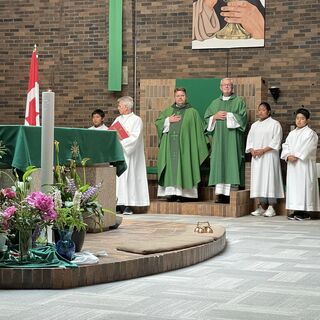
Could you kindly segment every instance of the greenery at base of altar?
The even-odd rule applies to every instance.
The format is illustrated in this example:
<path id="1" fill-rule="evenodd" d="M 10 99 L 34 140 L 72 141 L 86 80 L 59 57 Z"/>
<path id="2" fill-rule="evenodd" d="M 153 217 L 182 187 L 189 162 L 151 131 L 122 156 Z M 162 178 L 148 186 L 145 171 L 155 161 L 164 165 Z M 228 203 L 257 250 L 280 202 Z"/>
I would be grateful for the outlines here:
<path id="1" fill-rule="evenodd" d="M 34 230 L 37 228 L 43 228 L 52 225 L 57 217 L 57 213 L 55 210 L 54 198 L 39 191 L 30 193 L 31 179 L 31 174 L 37 169 L 31 166 L 27 168 L 26 172 L 23 174 L 22 181 L 19 181 L 17 173 L 16 176 L 16 181 L 13 180 L 13 186 L 7 188 L 1 189 L 0 196 L 0 227 L 2 231 L 6 231 L 13 230 L 21 232 L 28 230 Z"/>
<path id="2" fill-rule="evenodd" d="M 31 166 L 27 168 L 26 172 L 23 175 L 21 182 L 16 172 L 16 180 L 12 179 L 9 175 L 3 172 L 2 173 L 7 175 L 13 181 L 13 186 L 1 189 L 0 194 L 0 228 L 2 232 L 6 232 L 11 239 L 18 239 L 19 244 L 18 248 L 13 243 L 6 249 L 18 251 L 19 258 L 21 264 L 27 261 L 31 258 L 30 253 L 32 246 L 32 235 L 39 235 L 39 230 L 46 230 L 47 226 L 52 226 L 57 217 L 57 213 L 55 209 L 54 199 L 51 195 L 47 195 L 39 191 L 31 192 L 30 194 L 31 182 L 31 174 L 37 169 Z"/>
<path id="3" fill-rule="evenodd" d="M 0 172 L 7 176 L 12 182 L 12 186 L 0 190 L 0 233 L 7 234 L 11 239 L 6 247 L 4 244 L 0 253 L 0 266 L 15 265 L 18 260 L 20 265 L 38 264 L 41 259 L 34 256 L 34 250 L 40 248 L 31 246 L 39 236 L 42 230 L 46 231 L 48 226 L 52 226 L 61 231 L 67 230 L 74 231 L 82 231 L 86 229 L 87 225 L 86 221 L 93 219 L 96 224 L 101 227 L 104 217 L 105 211 L 114 214 L 110 211 L 103 209 L 97 199 L 102 183 L 93 186 L 87 183 L 86 174 L 86 164 L 89 158 L 80 159 L 79 148 L 75 141 L 72 147 L 72 154 L 73 156 L 68 167 L 59 165 L 59 142 L 55 141 L 56 160 L 56 164 L 54 168 L 54 183 L 52 186 L 52 192 L 45 194 L 39 191 L 31 192 L 31 174 L 38 169 L 33 166 L 28 167 L 22 177 L 22 181 L 19 180 L 19 175 L 14 171 L 15 176 L 13 179 L 7 172 Z M 76 158 L 80 161 L 82 172 L 82 178 L 78 172 L 77 163 Z M 47 238 L 44 238 L 40 247 L 46 248 Z M 5 147 L 0 143 L 0 158 Z M 73 255 L 66 257 L 71 260 Z M 20 243 L 17 247 L 17 241 Z"/>
<path id="4" fill-rule="evenodd" d="M 97 199 L 102 183 L 92 186 L 87 182 L 86 173 L 86 164 L 89 160 L 89 158 L 81 158 L 78 145 L 74 141 L 72 148 L 72 154 L 73 158 L 69 160 L 69 166 L 61 166 L 59 162 L 59 141 L 54 142 L 55 148 L 56 164 L 54 168 L 54 180 L 53 192 L 56 209 L 58 212 L 58 218 L 55 223 L 55 227 L 61 230 L 65 228 L 75 229 L 79 231 L 86 228 L 87 225 L 85 221 L 91 220 L 101 228 L 103 223 L 104 215 L 108 210 L 102 208 L 101 204 L 97 200 Z M 82 179 L 77 170 L 77 161 L 81 165 L 82 173 Z"/>

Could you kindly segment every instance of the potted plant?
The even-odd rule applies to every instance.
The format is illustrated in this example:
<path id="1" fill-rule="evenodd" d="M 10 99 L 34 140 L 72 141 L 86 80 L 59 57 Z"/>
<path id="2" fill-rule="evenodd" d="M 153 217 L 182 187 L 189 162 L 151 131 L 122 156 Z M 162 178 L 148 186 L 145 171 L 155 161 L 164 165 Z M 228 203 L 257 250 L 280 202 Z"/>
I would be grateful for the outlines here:
<path id="1" fill-rule="evenodd" d="M 26 172 L 23 174 L 22 181 L 19 181 L 17 173 L 12 187 L 1 189 L 0 196 L 0 212 L 2 229 L 14 234 L 18 233 L 20 262 L 24 262 L 24 260 L 28 260 L 30 251 L 32 244 L 32 234 L 35 229 L 46 229 L 47 226 L 51 226 L 57 218 L 53 197 L 38 191 L 29 194 L 31 181 L 31 173 L 38 169 L 32 166 L 27 168 Z"/>
<path id="2" fill-rule="evenodd" d="M 69 208 L 73 206 L 74 201 L 76 194 L 79 198 L 80 210 L 84 221 L 88 224 L 94 225 L 102 230 L 103 221 L 105 212 L 112 212 L 103 208 L 97 199 L 102 183 L 95 185 L 91 185 L 87 182 L 86 173 L 86 165 L 90 158 L 81 159 L 78 146 L 75 142 L 72 148 L 73 158 L 69 160 L 69 166 L 61 166 L 59 162 L 59 142 L 55 141 L 56 164 L 54 168 L 55 188 L 60 191 L 61 199 L 61 208 Z M 76 158 L 80 159 L 80 163 L 82 171 L 82 179 L 79 174 L 78 171 Z"/>
<path id="3" fill-rule="evenodd" d="M 57 251 L 61 254 L 61 250 L 67 249 L 59 247 L 58 240 L 67 241 L 69 237 L 74 243 L 75 247 L 74 248 L 75 252 L 81 251 L 84 242 L 86 231 L 87 224 L 84 222 L 83 217 L 82 210 L 80 206 L 81 196 L 81 192 L 76 192 L 74 196 L 71 201 L 63 201 L 62 199 L 60 190 L 54 187 L 54 195 L 55 209 L 57 212 L 57 219 L 55 220 L 53 229 L 55 240 L 57 247 Z M 72 253 L 62 254 L 62 256 L 71 255 L 72 259 Z"/>

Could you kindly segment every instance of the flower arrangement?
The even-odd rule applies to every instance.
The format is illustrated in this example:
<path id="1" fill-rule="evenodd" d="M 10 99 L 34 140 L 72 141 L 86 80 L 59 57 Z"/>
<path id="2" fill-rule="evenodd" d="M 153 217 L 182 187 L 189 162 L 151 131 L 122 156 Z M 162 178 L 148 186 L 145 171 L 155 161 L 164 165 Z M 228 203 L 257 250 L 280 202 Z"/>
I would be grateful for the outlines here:
<path id="1" fill-rule="evenodd" d="M 31 173 L 38 169 L 29 166 L 23 176 L 22 181 L 18 181 L 18 177 L 16 175 L 16 181 L 13 181 L 13 187 L 1 189 L 0 194 L 0 229 L 5 232 L 12 230 L 22 231 L 45 227 L 53 224 L 57 217 L 57 213 L 54 208 L 54 200 L 52 196 L 39 192 L 33 192 L 29 194 L 30 189 Z"/>
<path id="2" fill-rule="evenodd" d="M 55 141 L 56 164 L 54 168 L 54 175 L 55 181 L 53 191 L 56 207 L 55 207 L 58 212 L 58 218 L 55 225 L 59 230 L 64 227 L 73 228 L 79 231 L 87 226 L 83 219 L 91 220 L 101 228 L 105 210 L 97 200 L 98 195 L 102 184 L 92 186 L 86 182 L 86 164 L 89 158 L 82 159 L 81 160 L 77 143 L 75 141 L 71 149 L 73 157 L 70 162 L 68 167 L 59 165 L 59 142 Z M 77 171 L 77 165 L 76 158 L 79 158 L 82 169 L 82 180 Z"/>
<path id="3" fill-rule="evenodd" d="M 58 215 L 55 209 L 54 201 L 53 197 L 38 191 L 30 193 L 31 179 L 31 175 L 37 168 L 30 166 L 32 167 L 28 167 L 22 178 L 22 181 L 20 181 L 17 173 L 15 172 L 16 177 L 15 181 L 10 175 L 4 172 L 13 182 L 13 186 L 8 188 L 0 189 L 0 229 L 13 239 L 19 240 L 19 252 L 20 262 L 23 263 L 29 259 L 31 255 L 30 250 L 32 246 L 32 242 L 38 238 L 42 229 L 46 230 L 47 226 L 53 225 Z M 12 243 L 10 249 L 15 247 Z M 7 246 L 2 246 L 2 252 L 5 247 Z"/>

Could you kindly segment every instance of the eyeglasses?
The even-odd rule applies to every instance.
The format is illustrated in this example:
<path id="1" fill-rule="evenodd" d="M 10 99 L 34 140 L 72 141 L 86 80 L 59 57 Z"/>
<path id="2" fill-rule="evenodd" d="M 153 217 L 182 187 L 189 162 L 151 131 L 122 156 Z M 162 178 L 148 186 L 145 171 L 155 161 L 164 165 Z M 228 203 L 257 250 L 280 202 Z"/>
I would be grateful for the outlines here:
<path id="1" fill-rule="evenodd" d="M 222 86 L 227 87 L 232 87 L 232 84 L 222 84 Z"/>

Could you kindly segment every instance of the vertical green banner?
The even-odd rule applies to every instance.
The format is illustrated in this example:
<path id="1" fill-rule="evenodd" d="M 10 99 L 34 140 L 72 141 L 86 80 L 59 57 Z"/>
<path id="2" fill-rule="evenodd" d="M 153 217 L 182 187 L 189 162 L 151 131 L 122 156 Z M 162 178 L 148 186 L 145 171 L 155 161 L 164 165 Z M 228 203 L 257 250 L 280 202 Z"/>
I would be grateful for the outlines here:
<path id="1" fill-rule="evenodd" d="M 122 75 L 122 0 L 109 0 L 109 50 L 108 73 L 108 91 L 121 91 Z"/>

